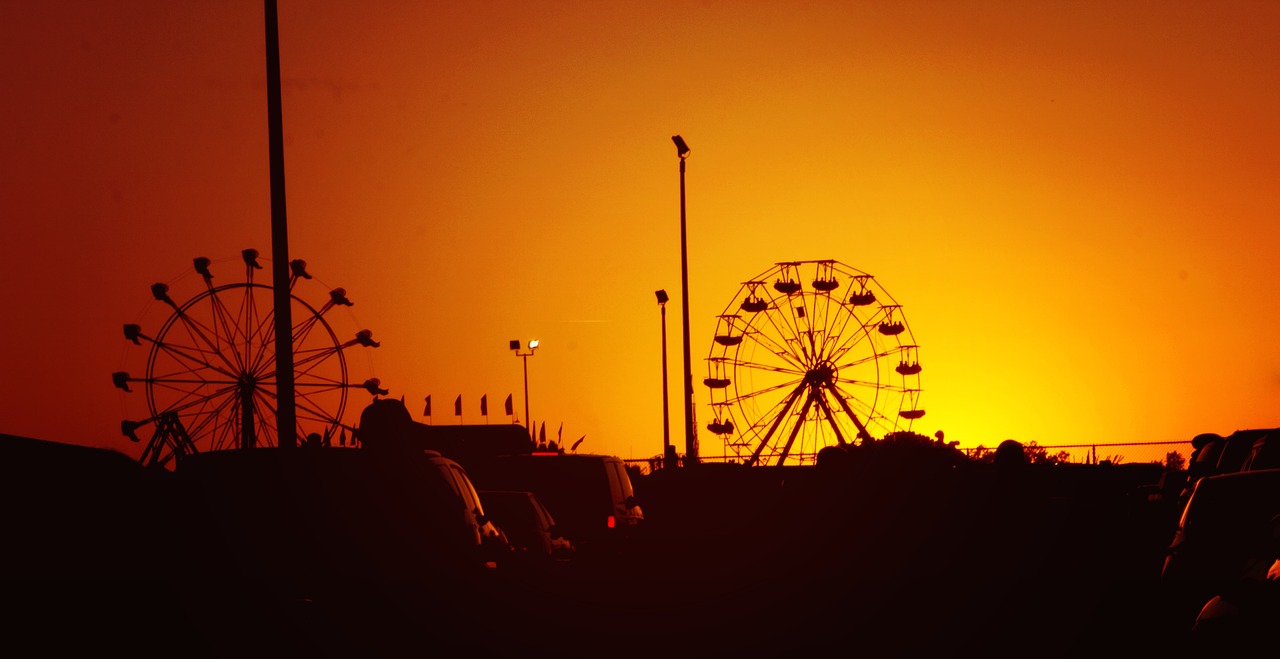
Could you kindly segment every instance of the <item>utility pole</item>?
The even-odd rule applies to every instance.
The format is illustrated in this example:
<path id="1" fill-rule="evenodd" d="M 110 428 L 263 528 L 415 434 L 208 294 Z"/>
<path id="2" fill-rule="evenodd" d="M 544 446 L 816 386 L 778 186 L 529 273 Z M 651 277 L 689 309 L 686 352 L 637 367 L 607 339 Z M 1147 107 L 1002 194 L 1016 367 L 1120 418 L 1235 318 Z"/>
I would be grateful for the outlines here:
<path id="1" fill-rule="evenodd" d="M 280 447 L 297 447 L 293 345 L 291 309 L 290 277 L 284 170 L 279 39 L 277 4 L 275 0 L 264 0 L 265 10 L 269 144 L 274 308 L 277 411 L 277 442 Z"/>

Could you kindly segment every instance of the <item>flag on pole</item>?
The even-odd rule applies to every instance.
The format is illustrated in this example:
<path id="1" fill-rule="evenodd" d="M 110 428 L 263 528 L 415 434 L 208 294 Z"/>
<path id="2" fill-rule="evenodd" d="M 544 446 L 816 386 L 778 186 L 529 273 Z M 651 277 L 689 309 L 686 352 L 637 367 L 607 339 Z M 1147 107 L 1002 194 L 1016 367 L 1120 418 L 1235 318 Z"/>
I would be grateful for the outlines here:
<path id="1" fill-rule="evenodd" d="M 461 395 L 458 395 L 455 401 L 454 410 L 455 408 L 455 416 L 462 417 L 462 399 Z"/>
<path id="2" fill-rule="evenodd" d="M 425 397 L 425 406 L 423 414 L 424 416 L 429 417 L 431 416 L 431 396 L 429 395 Z"/>
<path id="3" fill-rule="evenodd" d="M 506 398 L 504 405 L 505 413 L 506 415 L 511 416 L 513 415 L 513 405 L 512 396 L 510 393 Z"/>
<path id="4" fill-rule="evenodd" d="M 480 403 L 480 414 L 487 417 L 488 413 L 487 408 L 487 394 L 481 396 Z"/>
<path id="5" fill-rule="evenodd" d="M 562 440 L 563 422 L 560 423 L 559 429 L 557 433 L 557 442 L 558 444 L 562 442 Z"/>
<path id="6" fill-rule="evenodd" d="M 545 426 L 545 422 L 546 421 L 542 422 L 539 434 L 539 444 L 545 445 L 546 441 Z"/>

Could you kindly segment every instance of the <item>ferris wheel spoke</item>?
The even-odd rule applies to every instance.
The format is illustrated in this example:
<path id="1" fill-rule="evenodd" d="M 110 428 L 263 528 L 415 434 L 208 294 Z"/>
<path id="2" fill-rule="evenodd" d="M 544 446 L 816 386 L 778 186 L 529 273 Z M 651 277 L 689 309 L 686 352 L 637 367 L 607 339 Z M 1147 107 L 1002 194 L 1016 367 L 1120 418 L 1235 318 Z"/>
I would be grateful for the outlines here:
<path id="1" fill-rule="evenodd" d="M 245 303 L 246 354 L 250 356 L 247 361 L 246 368 L 252 372 L 259 373 L 274 366 L 275 356 L 275 317 L 274 310 L 264 312 L 259 308 L 257 297 L 252 297 Z"/>
<path id="2" fill-rule="evenodd" d="M 874 363 L 881 359 L 883 359 L 900 351 L 896 350 L 871 352 L 871 353 L 862 355 L 849 361 L 837 362 L 837 368 L 842 369 L 850 369 L 869 364 Z"/>
<path id="3" fill-rule="evenodd" d="M 260 287 L 251 284 L 243 286 L 232 284 L 213 288 L 208 293 L 209 310 L 211 327 L 207 327 L 202 331 L 205 335 L 213 337 L 210 340 L 232 369 L 237 372 L 245 372 L 249 370 L 253 352 L 252 329 L 245 311 L 253 305 L 253 297 Z M 231 296 L 232 300 L 225 299 Z"/>
<path id="4" fill-rule="evenodd" d="M 234 381 L 235 375 L 216 365 L 212 364 L 209 360 L 201 359 L 188 355 L 164 351 L 164 355 L 172 358 L 173 364 L 164 363 L 165 372 L 157 372 L 161 365 L 154 362 L 151 366 L 152 375 L 142 380 L 151 382 L 194 383 L 214 383 Z"/>
<path id="5" fill-rule="evenodd" d="M 199 430 L 202 436 L 208 437 L 208 448 L 213 451 L 230 446 L 239 446 L 235 439 L 238 432 L 238 426 L 229 421 L 235 415 L 239 405 L 232 404 L 230 408 L 221 413 L 209 415 L 201 418 L 201 426 Z"/>
<path id="6" fill-rule="evenodd" d="M 834 342 L 832 347 L 828 353 L 828 359 L 833 362 L 839 362 L 847 354 L 856 350 L 860 350 L 863 345 L 870 345 L 874 351 L 873 340 L 868 332 L 864 331 L 859 324 L 858 330 L 848 334 L 842 334 L 838 340 Z"/>
<path id="7" fill-rule="evenodd" d="M 294 367 L 296 371 L 306 371 L 324 363 L 327 359 L 341 354 L 341 349 L 338 347 L 331 347 L 322 349 L 299 352 L 295 352 L 295 356 Z"/>
<path id="8" fill-rule="evenodd" d="M 296 409 L 295 415 L 299 422 L 298 432 L 300 437 L 305 437 L 302 424 L 306 422 L 317 422 L 324 425 L 324 435 L 332 432 L 332 426 L 338 423 L 337 416 L 341 414 L 341 409 L 334 411 L 326 411 L 323 404 L 317 402 L 318 394 L 335 392 L 345 387 L 345 385 L 328 385 L 322 388 L 310 387 L 303 387 L 296 391 L 295 405 Z M 273 392 L 259 391 L 263 407 L 272 410 L 273 417 L 278 401 Z"/>
<path id="9" fill-rule="evenodd" d="M 764 314 L 769 326 L 780 340 L 780 349 L 790 352 L 790 343 L 801 339 L 801 334 L 793 319 L 786 318 L 782 311 L 782 306 L 775 303 Z M 786 309 L 791 310 L 789 299 L 783 298 L 786 303 Z"/>
<path id="10" fill-rule="evenodd" d="M 851 399 L 856 401 L 857 399 L 849 396 L 837 386 L 830 386 L 828 391 L 858 430 L 858 438 L 862 441 L 872 441 L 873 439 L 862 417 L 865 416 L 869 419 L 874 415 L 874 406 L 868 406 L 869 412 L 863 413 L 863 415 L 853 409 L 849 401 Z"/>
<path id="11" fill-rule="evenodd" d="M 753 391 L 749 391 L 726 399 L 723 404 L 733 404 L 737 405 L 765 397 L 774 392 L 796 387 L 798 385 L 802 385 L 803 381 L 797 379 Z"/>
<path id="12" fill-rule="evenodd" d="M 189 401 L 186 405 L 172 407 L 171 410 L 184 416 L 189 420 L 188 434 L 193 437 L 206 435 L 213 430 L 227 426 L 233 417 L 238 397 L 224 392 L 222 395 L 209 396 L 196 400 Z"/>
<path id="13" fill-rule="evenodd" d="M 176 399 L 170 402 L 166 407 L 170 412 L 200 414 L 209 409 L 211 404 L 215 411 L 225 404 L 217 401 L 233 399 L 236 385 L 230 384 L 207 391 L 203 388 L 191 389 L 172 387 L 167 389 L 177 395 Z M 188 428 L 189 433 L 197 429 Z M 163 390 L 164 383 L 158 383 Z"/>
<path id="14" fill-rule="evenodd" d="M 304 344 L 313 331 L 318 327 L 322 327 L 321 317 L 320 314 L 314 314 L 295 324 L 292 333 L 292 337 L 295 345 Z"/>
<path id="15" fill-rule="evenodd" d="M 876 342 L 874 337 L 878 334 L 876 328 L 883 322 L 886 316 L 882 309 L 877 309 L 874 313 L 858 322 L 856 331 L 842 334 L 843 339 L 837 346 L 833 348 L 832 359 L 837 360 L 849 352 L 865 344 L 873 346 L 873 351 Z"/>
<path id="16" fill-rule="evenodd" d="M 255 389 L 252 398 L 253 407 L 252 418 L 256 436 L 255 440 L 257 446 L 277 446 L 277 430 L 275 421 L 277 413 L 277 402 L 274 393 L 261 389 Z M 294 434 L 299 434 L 299 428 L 295 426 Z"/>
<path id="17" fill-rule="evenodd" d="M 164 351 L 177 359 L 187 359 L 214 368 L 212 359 L 215 359 L 225 365 L 224 371 L 229 374 L 238 369 L 236 360 L 228 358 L 219 347 L 217 339 L 209 339 L 210 331 L 207 327 L 184 312 L 177 316 L 178 324 L 189 341 L 189 345 L 179 345 L 167 337 L 172 327 L 166 327 L 163 331 L 163 338 L 154 342 L 154 347 Z"/>
<path id="18" fill-rule="evenodd" d="M 295 388 L 304 388 L 309 384 L 340 388 L 354 388 L 363 386 L 346 382 L 346 372 L 345 365 L 340 367 L 340 372 L 337 377 L 325 375 L 321 368 L 327 365 L 323 360 L 310 359 L 302 361 L 295 361 Z M 273 368 L 275 364 L 265 364 L 261 373 L 257 374 L 258 380 L 264 382 L 275 382 L 278 372 Z M 299 366 L 306 366 L 306 368 L 299 368 Z"/>
<path id="19" fill-rule="evenodd" d="M 843 433 L 836 420 L 836 416 L 832 411 L 830 405 L 826 400 L 826 396 L 835 393 L 826 391 L 826 387 L 822 387 L 819 391 L 816 402 L 823 417 L 831 428 L 837 440 L 838 446 L 843 446 L 847 444 Z"/>
<path id="20" fill-rule="evenodd" d="M 241 347 L 239 340 L 241 336 L 235 312 L 228 308 L 223 302 L 219 293 L 228 289 L 224 287 L 217 287 L 209 290 L 208 296 L 209 310 L 212 320 L 213 327 L 208 333 L 218 345 L 215 349 L 227 360 L 228 364 L 233 370 L 242 371 L 246 368 L 247 353 Z M 225 349 L 226 355 L 221 354 Z"/>
<path id="21" fill-rule="evenodd" d="M 829 329 L 828 340 L 823 353 L 823 358 L 830 361 L 838 361 L 839 355 L 845 353 L 863 339 L 864 335 L 860 332 L 847 333 L 850 325 L 857 319 L 843 303 L 837 302 L 837 308 L 836 319 Z"/>
<path id="22" fill-rule="evenodd" d="M 171 342 L 161 342 L 140 333 L 135 334 L 136 339 L 145 340 L 151 347 L 151 360 L 160 355 L 165 355 L 180 363 L 187 368 L 207 368 L 223 374 L 230 375 L 226 370 L 220 369 L 210 361 L 210 357 L 217 356 L 216 352 L 203 349 L 197 346 L 188 346 L 178 345 Z"/>
<path id="23" fill-rule="evenodd" d="M 779 365 L 766 364 L 752 361 L 724 360 L 724 364 L 731 367 L 745 369 L 751 372 L 763 372 L 778 373 L 796 377 L 801 377 L 807 370 L 791 364 Z"/>
<path id="24" fill-rule="evenodd" d="M 308 399 L 303 398 L 302 401 L 297 402 L 297 414 L 300 419 L 304 421 L 310 421 L 321 422 L 327 426 L 332 425 L 337 423 L 337 419 L 330 413 L 325 411 L 321 406 L 314 404 Z"/>
<path id="25" fill-rule="evenodd" d="M 754 331 L 743 334 L 744 339 L 749 339 L 751 343 L 762 348 L 768 353 L 776 356 L 784 360 L 799 370 L 803 370 L 804 366 L 794 357 L 791 348 L 784 342 L 780 342 L 769 335 L 762 332 Z M 743 349 L 739 347 L 739 353 Z"/>
<path id="26" fill-rule="evenodd" d="M 815 356 L 816 361 L 828 361 L 834 338 L 840 336 L 841 317 L 840 313 L 841 307 L 838 300 L 833 300 L 829 291 L 812 294 L 812 309 L 810 331 L 813 337 L 811 349 Z"/>

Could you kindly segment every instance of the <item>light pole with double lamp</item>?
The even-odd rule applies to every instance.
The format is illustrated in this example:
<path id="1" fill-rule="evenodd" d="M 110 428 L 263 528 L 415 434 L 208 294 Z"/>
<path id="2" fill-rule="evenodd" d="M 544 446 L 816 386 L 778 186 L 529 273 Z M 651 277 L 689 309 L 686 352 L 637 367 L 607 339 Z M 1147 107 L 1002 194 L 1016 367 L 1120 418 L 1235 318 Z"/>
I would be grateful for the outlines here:
<path id="1" fill-rule="evenodd" d="M 522 358 L 523 364 L 524 386 L 525 418 L 525 422 L 528 427 L 531 441 L 535 441 L 534 432 L 529 419 L 529 405 L 528 382 L 527 358 L 533 355 L 535 350 L 539 347 L 539 340 L 533 339 L 528 342 L 527 351 L 523 350 L 519 340 L 510 340 L 509 345 L 510 349 L 514 351 L 516 355 Z"/>

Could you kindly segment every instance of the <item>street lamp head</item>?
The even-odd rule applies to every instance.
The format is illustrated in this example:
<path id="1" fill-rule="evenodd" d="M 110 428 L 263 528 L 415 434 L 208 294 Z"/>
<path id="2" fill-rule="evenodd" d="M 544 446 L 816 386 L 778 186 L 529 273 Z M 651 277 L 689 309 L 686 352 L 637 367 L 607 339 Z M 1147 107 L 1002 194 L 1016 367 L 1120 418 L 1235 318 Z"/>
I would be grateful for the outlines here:
<path id="1" fill-rule="evenodd" d="M 679 134 L 672 137 L 672 138 L 677 148 L 678 156 L 682 159 L 686 158 L 690 152 L 690 149 L 683 139 Z"/>
<path id="2" fill-rule="evenodd" d="M 520 350 L 521 346 L 521 342 L 518 340 L 510 340 L 509 345 L 510 349 L 516 351 Z"/>
<path id="3" fill-rule="evenodd" d="M 658 305 L 664 305 L 669 299 L 667 294 L 665 290 L 661 289 L 655 292 L 657 299 Z"/>
<path id="4" fill-rule="evenodd" d="M 528 346 L 531 351 L 539 347 L 540 341 L 535 339 L 529 341 Z"/>

